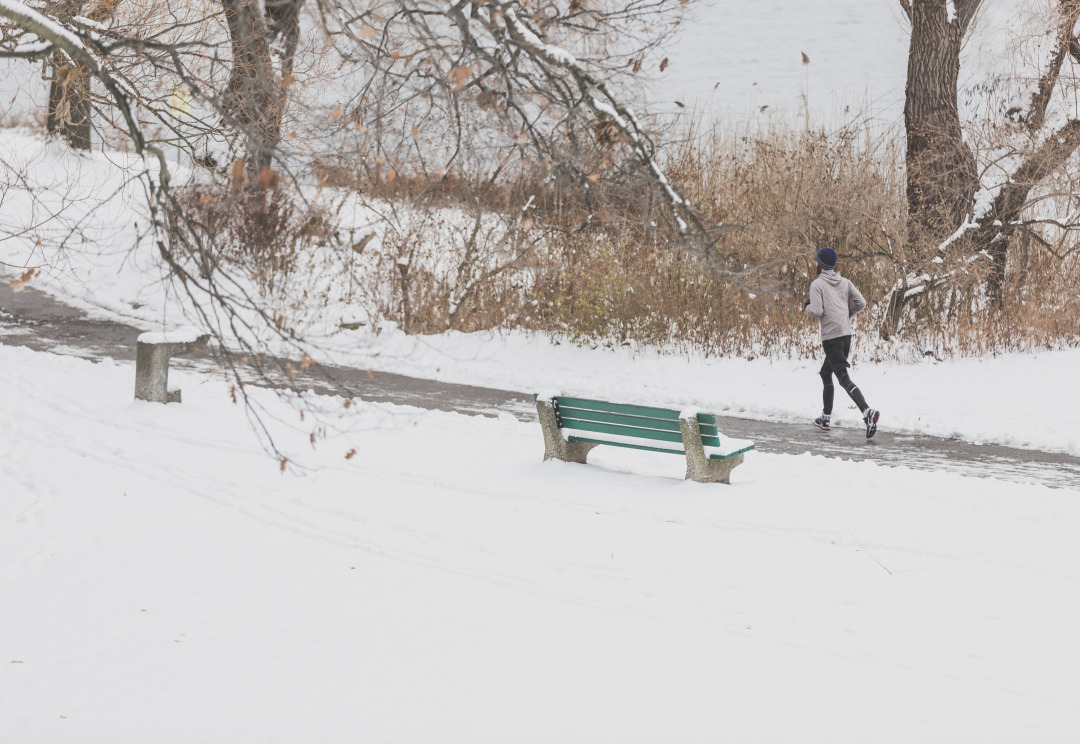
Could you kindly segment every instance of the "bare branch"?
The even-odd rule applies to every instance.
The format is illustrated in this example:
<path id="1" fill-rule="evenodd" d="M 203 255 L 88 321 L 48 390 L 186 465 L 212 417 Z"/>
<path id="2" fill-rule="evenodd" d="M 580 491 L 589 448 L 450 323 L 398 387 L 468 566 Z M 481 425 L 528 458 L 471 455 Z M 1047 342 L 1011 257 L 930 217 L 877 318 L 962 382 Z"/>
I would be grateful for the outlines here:
<path id="1" fill-rule="evenodd" d="M 982 5 L 983 0 L 952 0 L 956 11 L 961 36 L 965 35 L 969 29 L 971 24 Z"/>
<path id="2" fill-rule="evenodd" d="M 1025 123 L 1029 132 L 1036 132 L 1042 128 L 1045 122 L 1047 110 L 1053 92 L 1058 82 L 1062 65 L 1066 55 L 1080 53 L 1080 47 L 1073 33 L 1080 14 L 1080 0 L 1063 0 L 1058 9 L 1060 16 L 1057 45 L 1053 53 L 1048 67 L 1039 80 L 1037 89 L 1033 95 Z"/>

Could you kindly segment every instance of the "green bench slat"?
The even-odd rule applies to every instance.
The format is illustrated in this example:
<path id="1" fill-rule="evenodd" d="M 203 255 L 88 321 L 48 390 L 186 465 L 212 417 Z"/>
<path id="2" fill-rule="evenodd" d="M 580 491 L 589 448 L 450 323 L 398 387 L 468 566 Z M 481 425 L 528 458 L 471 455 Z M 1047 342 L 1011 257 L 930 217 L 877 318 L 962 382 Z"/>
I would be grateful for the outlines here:
<path id="1" fill-rule="evenodd" d="M 666 431 L 654 429 L 637 427 L 630 427 L 591 421 L 568 420 L 563 418 L 561 428 L 596 432 L 657 441 L 682 442 L 682 436 L 680 431 Z M 702 435 L 702 441 L 705 446 L 718 447 L 720 442 L 718 437 Z"/>
<path id="2" fill-rule="evenodd" d="M 661 419 L 639 416 L 635 416 L 569 407 L 564 405 L 560 401 L 559 410 L 560 418 L 564 421 L 590 421 L 653 429 L 664 431 L 680 431 L 678 420 Z M 703 424 L 699 427 L 702 435 L 714 436 L 718 434 L 715 424 Z"/>
<path id="3" fill-rule="evenodd" d="M 716 459 L 721 460 L 728 459 L 755 449 L 755 445 L 751 445 L 725 455 L 713 454 L 709 455 L 709 459 Z"/>
<path id="4" fill-rule="evenodd" d="M 615 442 L 572 435 L 568 437 L 568 441 L 573 442 L 581 442 L 622 447 L 648 451 L 680 455 L 685 455 L 684 450 L 675 450 L 628 443 Z"/>
<path id="5" fill-rule="evenodd" d="M 571 408 L 577 411 L 591 411 L 646 418 L 674 422 L 677 428 L 680 412 L 670 409 L 624 404 L 619 404 L 603 401 L 560 396 L 556 398 L 560 411 L 567 408 Z M 698 420 L 704 434 L 716 434 L 716 415 L 705 413 L 699 413 Z M 534 400 L 538 399 L 538 394 L 534 394 Z"/>
<path id="6" fill-rule="evenodd" d="M 681 433 L 640 428 L 627 427 L 588 421 L 568 421 L 564 419 L 562 428 L 580 430 L 658 441 L 665 441 L 681 443 L 682 439 Z"/>
<path id="7" fill-rule="evenodd" d="M 606 412 L 567 406 L 560 401 L 559 406 L 559 416 L 565 420 L 591 421 L 670 431 L 679 431 L 679 420 L 673 420 Z"/>
<path id="8" fill-rule="evenodd" d="M 668 420 L 677 422 L 679 418 L 679 411 L 642 406 L 618 404 L 595 400 L 565 397 L 557 397 L 560 408 L 567 407 L 590 410 Z"/>
<path id="9" fill-rule="evenodd" d="M 622 447 L 655 452 L 682 455 L 686 455 L 682 449 L 676 450 L 629 443 L 615 442 L 599 439 L 571 435 L 567 439 L 571 442 L 581 442 Z M 718 460 L 726 460 L 755 449 L 754 444 L 725 455 L 715 454 L 709 455 L 709 459 Z"/>

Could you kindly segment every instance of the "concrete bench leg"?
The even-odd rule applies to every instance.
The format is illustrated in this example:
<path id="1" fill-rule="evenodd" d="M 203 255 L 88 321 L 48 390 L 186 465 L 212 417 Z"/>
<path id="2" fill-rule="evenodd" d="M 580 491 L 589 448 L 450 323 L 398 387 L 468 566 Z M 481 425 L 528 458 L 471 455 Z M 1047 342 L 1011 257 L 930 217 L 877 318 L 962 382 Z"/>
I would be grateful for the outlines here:
<path id="1" fill-rule="evenodd" d="M 137 344 L 135 399 L 162 403 L 181 402 L 181 390 L 168 390 L 168 379 L 169 361 L 171 357 L 205 349 L 208 343 L 209 335 L 203 335 L 192 341 L 175 342 L 169 341 L 144 341 L 140 339 Z"/>
<path id="2" fill-rule="evenodd" d="M 565 438 L 558 424 L 555 408 L 551 401 L 538 399 L 536 405 L 544 435 L 545 447 L 544 460 L 556 459 L 568 462 L 585 463 L 588 453 L 597 445 L 592 443 L 570 442 Z"/>
<path id="3" fill-rule="evenodd" d="M 687 462 L 687 468 L 685 478 L 704 483 L 719 483 L 730 484 L 730 473 L 737 466 L 743 462 L 743 454 L 739 454 L 733 457 L 721 460 L 709 459 L 705 453 L 697 419 L 680 418 L 680 426 Z"/>

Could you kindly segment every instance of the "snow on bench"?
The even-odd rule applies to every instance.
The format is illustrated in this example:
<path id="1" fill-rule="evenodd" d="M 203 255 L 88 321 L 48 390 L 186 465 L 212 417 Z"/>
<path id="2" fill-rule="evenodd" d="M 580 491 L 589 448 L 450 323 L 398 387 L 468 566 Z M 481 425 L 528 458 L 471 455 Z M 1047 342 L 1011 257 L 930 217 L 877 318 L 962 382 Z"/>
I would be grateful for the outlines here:
<path id="1" fill-rule="evenodd" d="M 715 415 L 691 409 L 681 411 L 562 396 L 556 393 L 543 393 L 534 395 L 545 441 L 545 460 L 556 459 L 571 462 L 585 463 L 588 453 L 598 445 L 618 446 L 657 452 L 686 455 L 687 465 L 686 478 L 699 482 L 719 482 L 729 484 L 731 471 L 742 462 L 744 453 L 755 448 L 752 441 L 727 437 L 719 432 Z"/>

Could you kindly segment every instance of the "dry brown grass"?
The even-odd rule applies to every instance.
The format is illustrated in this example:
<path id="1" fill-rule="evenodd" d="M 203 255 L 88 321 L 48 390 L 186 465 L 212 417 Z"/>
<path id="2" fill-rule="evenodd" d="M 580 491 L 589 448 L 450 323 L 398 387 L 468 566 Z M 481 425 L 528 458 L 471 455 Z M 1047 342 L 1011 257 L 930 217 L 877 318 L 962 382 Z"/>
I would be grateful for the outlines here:
<path id="1" fill-rule="evenodd" d="M 800 309 L 812 276 L 814 248 L 832 244 L 845 258 L 845 273 L 861 284 L 870 298 L 883 296 L 892 279 L 876 270 L 882 256 L 902 240 L 903 174 L 879 163 L 897 153 L 879 153 L 876 142 L 845 132 L 840 134 L 773 132 L 735 137 L 690 132 L 668 155 L 667 172 L 689 198 L 713 220 L 730 226 L 718 247 L 731 265 L 771 265 L 769 271 L 744 278 L 762 289 L 753 292 L 711 272 L 680 250 L 657 200 L 648 200 L 639 175 L 626 167 L 598 185 L 593 205 L 600 205 L 588 230 L 580 231 L 587 209 L 566 184 L 556 181 L 515 184 L 515 193 L 537 193 L 536 228 L 547 230 L 542 243 L 529 256 L 526 281 L 513 286 L 513 276 L 505 275 L 490 283 L 453 327 L 463 330 L 514 327 L 553 334 L 581 344 L 657 346 L 673 350 L 723 354 L 804 354 L 812 351 L 814 329 Z M 409 297 L 407 326 L 432 333 L 446 328 L 437 306 L 447 295 L 434 289 L 430 276 L 417 272 L 414 289 L 403 286 L 396 291 Z M 435 305 L 423 311 L 416 298 L 427 298 Z M 419 317 L 431 318 L 432 323 L 416 325 Z"/>
<path id="2" fill-rule="evenodd" d="M 519 228 L 518 239 L 537 241 L 516 263 L 480 282 L 463 302 L 453 299 L 462 281 L 460 272 L 430 270 L 431 261 L 410 261 L 406 271 L 393 259 L 379 276 L 388 298 L 383 311 L 411 332 L 518 328 L 550 334 L 579 344 L 653 346 L 673 351 L 725 355 L 816 355 L 816 324 L 800 310 L 815 272 L 813 252 L 822 245 L 832 246 L 841 257 L 841 272 L 855 282 L 871 305 L 859 322 L 863 353 L 876 358 L 909 358 L 929 351 L 938 356 L 966 356 L 1080 343 L 1080 253 L 1057 258 L 1032 241 L 1011 251 L 1005 306 L 999 310 L 986 300 L 982 268 L 975 262 L 943 288 L 906 306 L 899 335 L 886 344 L 876 337 L 887 293 L 905 273 L 924 270 L 936 247 L 907 245 L 902 139 L 894 133 L 877 136 L 855 129 L 833 132 L 777 129 L 734 134 L 689 131 L 666 155 L 666 173 L 709 219 L 728 226 L 717 248 L 730 265 L 770 267 L 742 278 L 742 286 L 709 271 L 679 249 L 658 202 L 647 197 L 638 173 L 617 163 L 593 195 L 595 214 L 587 230 L 580 229 L 588 212 L 574 184 L 526 171 L 486 192 L 478 205 L 475 187 L 461 188 L 467 179 L 418 184 L 402 177 L 389 196 L 405 198 L 439 189 L 439 206 L 454 203 L 499 212 L 534 195 L 533 229 Z M 390 254 L 415 256 L 448 227 L 431 225 L 401 238 Z M 488 255 L 499 255 L 499 245 L 487 246 Z"/>

